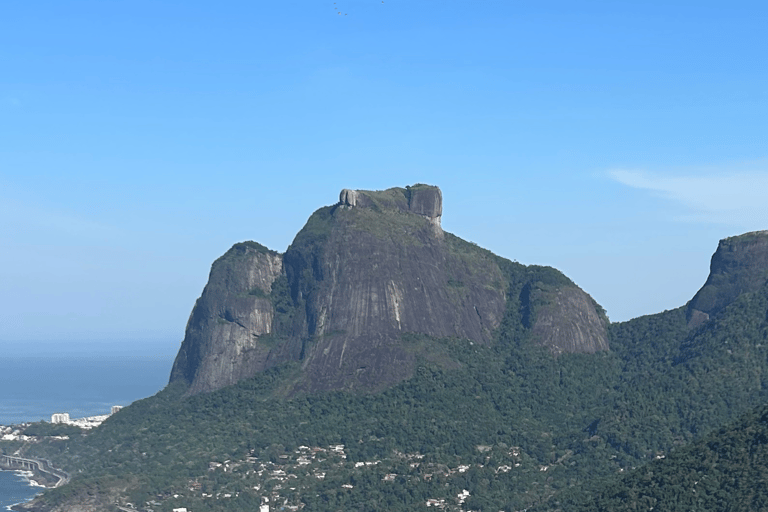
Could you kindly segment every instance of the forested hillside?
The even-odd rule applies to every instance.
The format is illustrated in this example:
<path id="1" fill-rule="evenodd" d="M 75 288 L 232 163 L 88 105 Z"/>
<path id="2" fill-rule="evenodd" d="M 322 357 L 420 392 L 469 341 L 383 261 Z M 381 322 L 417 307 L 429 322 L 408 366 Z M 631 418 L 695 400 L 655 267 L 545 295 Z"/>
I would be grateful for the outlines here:
<path id="1" fill-rule="evenodd" d="M 608 511 L 615 512 L 640 510 L 689 511 L 693 510 L 745 512 L 768 510 L 768 406 L 763 405 L 744 415 L 737 421 L 685 447 L 678 449 L 667 457 L 650 463 L 622 478 L 600 483 L 596 482 L 584 489 L 564 493 L 536 510 L 591 511 Z"/>

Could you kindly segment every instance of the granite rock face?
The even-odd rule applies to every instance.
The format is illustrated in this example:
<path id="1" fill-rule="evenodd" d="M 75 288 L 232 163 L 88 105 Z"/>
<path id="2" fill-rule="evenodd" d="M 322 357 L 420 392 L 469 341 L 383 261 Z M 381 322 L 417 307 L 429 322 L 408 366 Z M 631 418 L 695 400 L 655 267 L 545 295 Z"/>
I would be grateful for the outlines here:
<path id="1" fill-rule="evenodd" d="M 756 291 L 768 282 L 768 231 L 757 231 L 721 240 L 711 260 L 709 276 L 705 284 L 688 304 L 686 311 L 689 327 L 696 327 L 708 321 L 710 317 L 716 314 L 731 303 L 742 294 Z"/>
<path id="2" fill-rule="evenodd" d="M 409 211 L 426 217 L 432 219 L 439 219 L 442 215 L 442 195 L 440 189 L 436 187 L 429 187 L 424 186 L 416 188 L 416 187 L 409 189 L 408 200 L 408 207 Z"/>
<path id="3" fill-rule="evenodd" d="M 264 248 L 252 241 L 235 245 L 213 264 L 208 283 L 194 306 L 186 328 L 185 339 L 175 361 L 170 380 L 184 379 L 191 384 L 190 393 L 196 393 L 215 390 L 253 375 L 251 368 L 263 368 L 270 352 L 258 342 L 258 337 L 271 334 L 274 315 L 274 309 L 269 298 L 273 282 L 282 272 L 282 255 Z"/>
<path id="4" fill-rule="evenodd" d="M 508 297 L 514 290 L 501 258 L 441 230 L 442 195 L 438 187 L 424 185 L 378 191 L 342 190 L 337 204 L 316 211 L 283 255 L 251 242 L 236 245 L 214 263 L 208 283 L 189 318 L 185 338 L 174 365 L 170 381 L 187 381 L 190 394 L 216 390 L 276 365 L 292 361 L 300 363 L 301 371 L 291 392 L 346 389 L 365 391 L 379 391 L 412 376 L 418 358 L 432 357 L 407 341 L 417 335 L 464 338 L 483 345 L 494 342 L 494 333 L 507 313 L 508 304 L 535 301 L 538 307 L 529 307 L 531 325 L 539 340 L 554 353 L 608 350 L 604 318 L 591 298 L 563 276 L 559 285 L 528 291 L 526 297 Z"/>
<path id="5" fill-rule="evenodd" d="M 540 294 L 547 303 L 539 308 L 533 328 L 533 332 L 541 344 L 547 347 L 556 355 L 563 353 L 591 353 L 609 350 L 609 345 L 606 330 L 606 318 L 600 314 L 594 301 L 591 297 L 577 286 L 557 288 Z"/>
<path id="6" fill-rule="evenodd" d="M 303 363 L 311 389 L 333 389 L 354 387 L 379 390 L 410 375 L 414 355 L 403 348 L 400 338 L 403 333 L 418 333 L 436 337 L 454 336 L 489 343 L 505 312 L 505 280 L 493 256 L 462 246 L 452 238 L 446 239 L 438 228 L 442 202 L 438 188 L 430 188 L 408 196 L 408 190 L 397 189 L 375 193 L 357 191 L 356 204 L 330 210 L 322 242 L 315 241 L 312 231 L 318 229 L 310 221 L 285 254 L 287 277 L 294 301 L 304 301 L 299 320 L 294 320 L 291 336 L 311 340 L 303 345 Z"/>

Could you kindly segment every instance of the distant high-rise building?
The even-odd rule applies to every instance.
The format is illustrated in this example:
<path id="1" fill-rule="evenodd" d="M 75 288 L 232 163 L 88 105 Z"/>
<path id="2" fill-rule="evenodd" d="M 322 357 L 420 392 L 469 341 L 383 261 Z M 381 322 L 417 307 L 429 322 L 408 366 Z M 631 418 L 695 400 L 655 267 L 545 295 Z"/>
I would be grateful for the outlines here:
<path id="1" fill-rule="evenodd" d="M 51 423 L 55 424 L 64 423 L 69 423 L 70 421 L 69 413 L 54 413 L 51 418 Z"/>

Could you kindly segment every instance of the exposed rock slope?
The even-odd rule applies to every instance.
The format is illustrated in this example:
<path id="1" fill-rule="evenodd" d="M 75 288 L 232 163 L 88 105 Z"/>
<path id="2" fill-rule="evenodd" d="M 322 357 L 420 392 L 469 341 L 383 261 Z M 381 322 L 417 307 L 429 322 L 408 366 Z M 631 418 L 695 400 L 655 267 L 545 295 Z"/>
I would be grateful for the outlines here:
<path id="1" fill-rule="evenodd" d="M 274 317 L 274 308 L 269 297 L 275 279 L 282 274 L 282 256 L 253 242 L 247 242 L 235 245 L 213 264 L 208 283 L 195 305 L 187 325 L 185 340 L 173 366 L 172 380 L 181 378 L 194 383 L 192 392 L 217 389 L 253 375 L 251 368 L 263 368 L 269 355 L 269 349 L 258 342 L 258 337 L 271 334 Z M 206 378 L 194 380 L 198 375 Z"/>
<path id="2" fill-rule="evenodd" d="M 342 190 L 338 204 L 315 211 L 283 256 L 252 242 L 237 245 L 214 263 L 209 282 L 191 314 L 184 340 L 172 372 L 171 381 L 186 380 L 192 394 L 215 390 L 286 361 L 302 362 L 293 390 L 358 389 L 368 391 L 381 390 L 410 376 L 418 358 L 433 358 L 450 365 L 441 355 L 407 342 L 408 335 L 418 334 L 433 337 L 458 337 L 489 344 L 509 307 L 525 307 L 528 323 L 541 343 L 554 352 L 591 352 L 608 349 L 604 316 L 591 298 L 558 272 L 559 285 L 539 285 L 533 276 L 520 293 L 520 275 L 526 276 L 525 266 L 513 280 L 500 258 L 441 230 L 442 196 L 438 187 L 418 185 L 381 191 Z"/>
<path id="3" fill-rule="evenodd" d="M 592 353 L 609 349 L 608 342 L 605 332 L 605 321 L 603 315 L 589 295 L 575 287 L 562 287 L 546 292 L 540 292 L 539 300 L 543 299 L 544 305 L 539 309 L 533 329 L 533 333 L 537 336 L 539 342 L 549 348 L 554 354 L 579 352 Z"/>
<path id="4" fill-rule="evenodd" d="M 695 327 L 707 321 L 712 316 L 726 307 L 742 294 L 756 291 L 768 282 L 768 231 L 757 231 L 721 240 L 711 260 L 710 273 L 705 284 L 697 293 L 687 306 L 687 319 L 690 327 Z"/>

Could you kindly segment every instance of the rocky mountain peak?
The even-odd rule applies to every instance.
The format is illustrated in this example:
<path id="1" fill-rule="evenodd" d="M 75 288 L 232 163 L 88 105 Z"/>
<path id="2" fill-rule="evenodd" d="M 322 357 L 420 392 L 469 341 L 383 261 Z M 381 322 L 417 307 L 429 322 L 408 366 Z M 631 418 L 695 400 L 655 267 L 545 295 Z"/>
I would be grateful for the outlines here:
<path id="1" fill-rule="evenodd" d="M 468 340 L 483 346 L 494 342 L 495 333 L 506 316 L 518 323 L 521 310 L 534 343 L 547 347 L 553 354 L 607 350 L 606 321 L 595 301 L 555 269 L 516 264 L 441 230 L 442 194 L 438 187 L 420 184 L 380 191 L 342 189 L 338 203 L 316 210 L 283 255 L 252 242 L 237 244 L 213 265 L 207 286 L 194 308 L 170 379 L 187 381 L 190 394 L 213 391 L 270 368 L 290 362 L 301 363 L 299 373 L 289 392 L 334 390 L 379 391 L 410 377 L 419 361 L 428 360 L 447 367 L 454 364 L 438 340 L 451 337 Z"/>
<path id="2" fill-rule="evenodd" d="M 721 240 L 711 260 L 709 276 L 705 284 L 688 304 L 687 311 L 688 323 L 690 327 L 695 327 L 705 322 L 712 316 L 734 301 L 741 294 L 758 290 L 768 282 L 768 231 L 755 231 Z"/>

